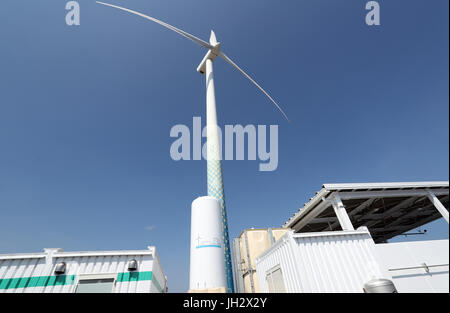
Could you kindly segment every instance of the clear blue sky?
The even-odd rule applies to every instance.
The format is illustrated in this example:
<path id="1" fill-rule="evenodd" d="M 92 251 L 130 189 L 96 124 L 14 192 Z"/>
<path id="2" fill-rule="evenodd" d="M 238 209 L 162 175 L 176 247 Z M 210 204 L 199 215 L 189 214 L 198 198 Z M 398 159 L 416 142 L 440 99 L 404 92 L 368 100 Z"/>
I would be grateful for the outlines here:
<path id="1" fill-rule="evenodd" d="M 69 250 L 143 249 L 155 244 L 168 279 L 169 290 L 183 292 L 188 289 L 190 206 L 193 199 L 206 194 L 206 165 L 204 161 L 173 162 L 169 155 L 171 127 L 177 124 L 191 125 L 193 116 L 205 116 L 205 96 L 204 77 L 194 71 L 204 55 L 202 48 L 162 27 L 130 14 L 95 4 L 93 0 L 81 0 L 81 27 L 70 27 L 65 24 L 65 0 L 28 1 L 22 0 L 2 0 L 0 17 L 0 253 L 41 251 L 43 247 L 59 247 Z M 213 28 L 224 51 L 268 90 L 284 108 L 293 122 L 287 123 L 263 95 L 222 59 L 215 62 L 216 90 L 220 124 L 279 124 L 279 169 L 274 172 L 258 172 L 258 161 L 225 161 L 224 178 L 231 237 L 236 237 L 243 229 L 280 226 L 325 183 L 448 180 L 449 164 L 449 4 L 447 0 L 381 1 L 381 26 L 373 28 L 365 24 L 365 0 L 306 0 L 296 1 L 242 0 L 213 1 L 209 0 L 110 0 L 114 3 L 144 12 L 207 40 Z M 416 239 L 448 238 L 448 224 L 439 221 L 427 229 L 429 234 Z"/>

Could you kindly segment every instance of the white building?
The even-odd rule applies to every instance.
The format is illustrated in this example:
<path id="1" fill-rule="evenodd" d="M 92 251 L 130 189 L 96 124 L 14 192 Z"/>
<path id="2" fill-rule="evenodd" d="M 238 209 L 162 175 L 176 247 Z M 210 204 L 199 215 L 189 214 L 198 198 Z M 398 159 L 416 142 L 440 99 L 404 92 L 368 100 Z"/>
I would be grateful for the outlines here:
<path id="1" fill-rule="evenodd" d="M 65 252 L 61 249 L 44 249 L 43 253 L 0 254 L 0 292 L 29 293 L 83 293 L 87 292 L 118 293 L 159 293 L 166 292 L 166 278 L 162 269 L 155 247 L 149 246 L 147 250 L 92 251 L 72 252 Z"/>
<path id="2" fill-rule="evenodd" d="M 432 292 L 449 292 L 449 259 L 448 240 L 375 244 L 369 232 L 366 227 L 361 227 L 357 230 L 308 233 L 297 233 L 289 232 L 256 259 L 256 269 L 261 292 L 318 293 L 363 293 L 365 284 L 372 280 L 386 279 L 393 282 L 397 292 L 403 293 Z"/>

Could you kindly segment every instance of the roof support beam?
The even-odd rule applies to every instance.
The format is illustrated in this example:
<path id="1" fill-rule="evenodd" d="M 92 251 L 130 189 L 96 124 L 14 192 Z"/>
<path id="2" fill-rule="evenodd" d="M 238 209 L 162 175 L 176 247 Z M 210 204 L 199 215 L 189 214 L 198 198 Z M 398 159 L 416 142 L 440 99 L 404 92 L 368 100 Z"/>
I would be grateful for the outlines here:
<path id="1" fill-rule="evenodd" d="M 371 205 L 378 198 L 370 198 L 361 204 L 356 208 L 349 213 L 349 216 L 352 216 L 357 214 L 365 209 Z"/>
<path id="2" fill-rule="evenodd" d="M 413 210 L 405 215 L 399 217 L 399 218 L 387 225 L 379 225 L 383 227 L 371 228 L 370 231 L 374 237 L 376 242 L 380 242 L 379 236 L 380 238 L 382 235 L 381 241 L 385 241 L 386 240 L 402 234 L 406 231 L 410 230 L 435 220 L 439 218 L 438 212 L 433 209 L 433 204 L 430 204 L 422 208 L 417 208 Z M 418 217 L 418 222 L 412 225 L 398 226 L 403 223 L 409 219 L 413 219 Z M 392 233 L 389 235 L 383 235 L 383 234 Z M 447 195 L 444 199 L 448 199 Z M 429 215 L 427 217 L 421 217 Z"/>
<path id="3" fill-rule="evenodd" d="M 349 213 L 348 212 L 349 217 L 355 216 L 356 218 L 356 214 L 362 211 L 371 205 L 377 198 L 371 198 L 365 201 L 356 208 L 354 209 Z M 334 222 L 336 223 L 331 224 L 330 228 L 333 229 L 339 224 L 339 221 Z"/>
<path id="4" fill-rule="evenodd" d="M 382 225 L 382 228 L 371 228 L 370 231 L 373 232 L 373 236 L 377 238 L 383 236 L 382 241 L 384 241 L 388 239 L 404 233 L 404 232 L 415 228 L 435 220 L 439 218 L 438 212 L 432 209 L 434 204 L 430 204 L 422 208 L 418 208 L 412 211 L 387 225 Z M 417 222 L 412 225 L 398 226 L 403 223 L 409 219 L 413 219 L 415 218 L 419 218 Z M 424 218 L 420 215 L 430 215 Z M 389 233 L 390 231 L 391 235 L 383 235 Z"/>
<path id="5" fill-rule="evenodd" d="M 449 214 L 448 210 L 444 207 L 435 194 L 435 193 L 428 189 L 428 195 L 427 195 L 429 199 L 433 204 L 446 221 L 448 224 L 449 222 Z"/>
<path id="6" fill-rule="evenodd" d="M 329 207 L 330 203 L 330 202 L 325 199 L 322 199 L 320 203 L 315 208 L 312 212 L 308 212 L 303 218 L 299 220 L 292 226 L 290 227 L 296 232 L 297 232 L 302 229 L 305 225 L 309 224 L 311 220 L 312 220 Z"/>
<path id="7" fill-rule="evenodd" d="M 413 197 L 404 200 L 398 204 L 393 207 L 382 213 L 383 217 L 387 217 L 399 210 L 409 207 L 419 200 L 417 197 Z M 364 225 L 369 228 L 370 227 L 383 221 L 381 220 L 383 219 L 376 219 Z"/>
<path id="8" fill-rule="evenodd" d="M 373 234 L 374 239 L 375 243 L 385 242 L 387 240 L 402 234 L 406 231 L 414 229 L 420 226 L 435 220 L 437 219 L 436 215 L 439 213 L 435 213 L 437 214 L 432 216 L 425 218 L 427 219 L 422 219 L 416 223 L 412 225 L 405 226 L 405 227 L 392 233 L 389 233 L 384 236 L 380 235 Z"/>
<path id="9" fill-rule="evenodd" d="M 329 217 L 317 218 L 317 217 L 313 219 L 308 223 L 310 224 L 319 224 L 326 223 L 335 222 L 337 218 L 333 216 L 334 217 Z"/>
<path id="10" fill-rule="evenodd" d="M 361 216 L 363 215 L 357 216 L 361 219 L 358 219 L 362 221 L 369 220 L 381 220 L 387 216 L 384 214 L 368 214 L 368 215 Z M 414 211 L 416 215 L 419 216 L 429 215 L 429 212 L 415 212 L 418 210 L 414 210 L 413 212 L 407 213 L 408 214 L 398 216 L 397 220 L 398 219 L 400 220 L 410 216 L 410 213 L 414 213 Z"/>
<path id="11" fill-rule="evenodd" d="M 332 205 L 334 209 L 336 215 L 341 226 L 342 230 L 346 231 L 350 230 L 354 230 L 354 228 L 352 224 L 345 208 L 339 195 L 339 193 L 335 193 L 332 201 Z"/>
<path id="12" fill-rule="evenodd" d="M 309 215 L 311 208 L 315 207 L 316 206 L 323 205 L 323 199 L 326 198 L 329 193 L 330 192 L 323 188 L 312 198 L 311 198 L 309 202 L 304 204 L 304 207 L 297 212 L 294 216 L 283 225 L 284 228 L 290 228 L 294 229 L 298 231 L 300 229 L 304 227 L 305 226 L 301 224 L 301 220 L 303 219 L 305 215 Z M 313 215 L 312 218 L 316 217 L 318 215 Z"/>
<path id="13" fill-rule="evenodd" d="M 394 226 L 387 228 L 373 228 L 369 231 L 372 233 L 378 233 L 383 232 L 381 233 L 397 231 L 401 231 L 410 230 L 409 225 L 407 226 Z"/>
<path id="14" fill-rule="evenodd" d="M 427 189 L 416 189 L 414 190 L 393 190 L 371 191 L 361 191 L 343 192 L 339 192 L 341 199 L 346 200 L 353 199 L 376 198 L 402 197 L 415 197 L 426 196 L 429 194 Z M 436 189 L 432 191 L 434 195 L 439 196 L 446 195 L 450 194 L 448 189 Z"/>
<path id="15" fill-rule="evenodd" d="M 395 227 L 401 224 L 406 220 L 410 219 L 414 219 L 421 216 L 429 216 L 434 214 L 436 212 L 433 210 L 431 210 L 432 206 L 432 204 L 428 204 L 427 206 L 415 209 L 406 214 L 399 217 L 395 220 L 389 224 L 384 227 L 388 229 L 392 227 Z"/>

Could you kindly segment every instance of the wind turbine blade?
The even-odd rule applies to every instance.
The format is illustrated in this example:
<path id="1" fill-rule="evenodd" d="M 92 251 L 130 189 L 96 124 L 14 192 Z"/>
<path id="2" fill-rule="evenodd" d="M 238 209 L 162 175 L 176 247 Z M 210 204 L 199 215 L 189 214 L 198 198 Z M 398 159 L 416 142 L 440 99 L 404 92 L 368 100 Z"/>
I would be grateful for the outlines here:
<path id="1" fill-rule="evenodd" d="M 118 6 L 98 1 L 95 1 L 99 4 L 100 4 L 111 7 L 131 13 L 137 15 L 154 22 L 159 24 L 185 37 L 205 48 L 209 49 L 213 49 L 214 47 L 208 43 L 184 31 L 166 23 L 157 19 L 138 12 L 133 10 Z"/>
<path id="2" fill-rule="evenodd" d="M 211 30 L 210 40 L 210 44 L 212 45 L 216 45 L 218 43 L 216 37 L 216 36 L 213 30 Z"/>
<path id="3" fill-rule="evenodd" d="M 221 51 L 220 55 L 223 59 L 229 63 L 234 67 L 240 72 L 257 87 L 260 91 L 264 93 L 277 108 L 283 115 L 286 119 L 289 123 L 290 122 L 288 117 L 284 111 L 282 109 L 272 97 L 255 81 L 238 66 L 228 57 L 223 53 Z"/>

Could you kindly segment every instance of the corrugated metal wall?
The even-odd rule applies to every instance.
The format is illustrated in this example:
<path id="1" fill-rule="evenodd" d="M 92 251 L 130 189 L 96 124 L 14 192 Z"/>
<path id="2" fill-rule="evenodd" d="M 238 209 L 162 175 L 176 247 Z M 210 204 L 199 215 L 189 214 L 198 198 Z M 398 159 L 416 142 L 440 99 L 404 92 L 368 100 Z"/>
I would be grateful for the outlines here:
<path id="1" fill-rule="evenodd" d="M 141 253 L 115 255 L 111 252 L 104 255 L 83 253 L 79 255 L 63 252 L 54 253 L 52 258 L 47 255 L 22 257 L 18 255 L 13 258 L 5 256 L 0 256 L 0 292 L 11 292 L 18 293 L 27 292 L 50 293 L 69 293 L 74 291 L 78 280 L 89 275 L 108 274 L 116 280 L 113 292 L 117 293 L 164 292 L 166 285 L 165 278 L 158 260 L 148 250 Z M 66 262 L 66 273 L 62 275 L 54 275 L 55 266 L 60 262 Z M 138 270 L 134 272 L 128 272 L 128 262 L 134 258 L 138 263 Z"/>
<path id="2" fill-rule="evenodd" d="M 341 292 L 349 292 L 358 293 L 363 292 L 363 284 L 373 278 L 384 278 L 391 279 L 388 271 L 382 264 L 376 250 L 375 245 L 367 229 L 353 231 L 343 231 L 295 234 L 291 231 L 281 239 L 270 249 L 261 255 L 257 260 L 256 265 L 261 292 L 268 292 L 269 288 L 266 279 L 266 275 L 270 270 L 279 266 L 282 272 L 286 292 L 324 293 Z"/>
<path id="3" fill-rule="evenodd" d="M 154 255 L 154 260 L 155 260 L 152 265 L 152 274 L 153 272 L 152 280 L 151 293 L 157 293 L 166 292 L 166 286 L 167 288 L 166 281 L 166 277 L 164 274 L 158 255 L 155 250 Z"/>

